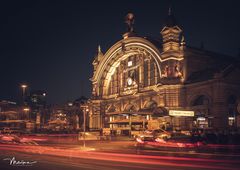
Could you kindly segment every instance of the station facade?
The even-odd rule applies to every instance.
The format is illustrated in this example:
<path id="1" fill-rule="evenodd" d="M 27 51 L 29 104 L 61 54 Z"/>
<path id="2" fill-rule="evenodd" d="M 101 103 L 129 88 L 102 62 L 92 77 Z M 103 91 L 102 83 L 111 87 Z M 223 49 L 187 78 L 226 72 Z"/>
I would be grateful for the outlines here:
<path id="1" fill-rule="evenodd" d="M 123 38 L 113 45 L 104 54 L 99 47 L 93 62 L 94 71 L 91 79 L 92 83 L 92 96 L 90 101 L 89 114 L 89 125 L 90 129 L 98 129 L 109 128 L 117 134 L 128 134 L 134 131 L 140 131 L 148 129 L 156 129 L 189 130 L 195 128 L 205 128 L 222 129 L 240 126 L 239 120 L 240 78 L 240 70 L 239 61 L 232 57 L 207 51 L 203 48 L 195 48 L 187 46 L 185 42 L 182 29 L 177 24 L 174 16 L 169 12 L 164 25 L 160 32 L 161 36 L 154 38 L 140 36 L 133 30 L 134 17 L 132 13 L 126 16 L 127 31 L 123 36 Z"/>

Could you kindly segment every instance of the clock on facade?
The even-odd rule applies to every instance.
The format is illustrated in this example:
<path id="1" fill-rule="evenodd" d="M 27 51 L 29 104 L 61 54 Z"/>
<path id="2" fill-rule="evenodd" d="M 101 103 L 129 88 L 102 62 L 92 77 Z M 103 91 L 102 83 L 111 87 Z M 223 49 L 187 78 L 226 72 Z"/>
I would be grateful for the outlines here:
<path id="1" fill-rule="evenodd" d="M 130 87 L 133 83 L 133 81 L 131 77 L 130 76 L 127 80 L 128 87 L 129 85 Z"/>

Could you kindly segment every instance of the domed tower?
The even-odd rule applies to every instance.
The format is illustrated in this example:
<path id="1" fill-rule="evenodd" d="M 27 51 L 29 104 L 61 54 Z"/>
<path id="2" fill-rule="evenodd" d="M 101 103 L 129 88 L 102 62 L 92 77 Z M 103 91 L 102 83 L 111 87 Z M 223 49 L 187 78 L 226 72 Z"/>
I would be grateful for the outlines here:
<path id="1" fill-rule="evenodd" d="M 180 46 L 183 45 L 181 41 L 182 39 L 181 35 L 182 31 L 180 27 L 178 26 L 175 18 L 171 11 L 171 8 L 169 8 L 168 16 L 167 17 L 165 21 L 165 23 L 162 30 L 161 29 L 161 33 L 163 40 L 163 51 L 165 52 L 169 51 L 180 50 Z"/>
<path id="2" fill-rule="evenodd" d="M 166 19 L 162 31 L 161 29 L 162 41 L 162 51 L 161 55 L 163 60 L 162 63 L 162 78 L 167 80 L 172 79 L 170 80 L 174 83 L 176 83 L 179 81 L 173 81 L 171 80 L 175 79 L 182 80 L 184 75 L 183 74 L 183 62 L 182 62 L 184 58 L 184 47 L 185 45 L 184 38 L 182 35 L 182 29 L 178 26 L 175 18 L 173 14 L 172 13 L 171 8 L 169 8 L 168 15 Z"/>

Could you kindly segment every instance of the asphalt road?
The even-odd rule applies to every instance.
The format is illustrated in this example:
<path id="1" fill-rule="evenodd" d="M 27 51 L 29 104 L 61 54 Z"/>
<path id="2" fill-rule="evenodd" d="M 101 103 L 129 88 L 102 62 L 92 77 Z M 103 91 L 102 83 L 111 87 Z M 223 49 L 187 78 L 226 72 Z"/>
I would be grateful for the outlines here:
<path id="1" fill-rule="evenodd" d="M 20 142 L 12 142 L 11 136 L 6 136 L 4 141 L 11 140 L 8 142 L 0 144 L 0 170 L 15 170 L 28 169 L 41 170 L 82 169 L 96 169 L 100 170 L 104 169 L 150 169 L 154 170 L 161 169 L 168 170 L 175 169 L 212 169 L 216 170 L 221 169 L 225 170 L 230 169 L 235 170 L 240 168 L 240 149 L 239 147 L 211 145 L 191 148 L 181 147 L 175 143 L 150 143 L 146 145 L 138 147 L 137 146 L 135 141 L 127 140 L 99 141 L 86 141 L 86 147 L 83 147 L 83 141 L 78 141 L 75 136 L 60 136 L 26 136 L 22 137 Z"/>
<path id="2" fill-rule="evenodd" d="M 62 170 L 68 169 L 66 170 L 85 169 L 107 170 L 120 169 L 150 169 L 154 170 L 161 169 L 182 169 L 184 168 L 180 167 L 176 168 L 176 166 L 168 167 L 170 166 L 152 164 L 136 163 L 123 162 L 113 161 L 99 160 L 95 159 L 73 158 L 68 156 L 66 157 L 53 156 L 43 155 L 30 154 L 5 152 L 3 157 L 1 154 L 1 160 L 2 160 L 7 157 L 11 157 L 13 155 L 17 158 L 15 159 L 32 160 L 37 161 L 37 163 L 31 166 L 11 166 L 8 161 L 1 162 L 1 169 L 8 170 L 16 170 L 14 169 L 20 170 L 24 169 L 33 170 L 37 169 L 52 170 L 59 170 L 64 169 Z M 184 169 L 189 169 L 187 168 L 183 167 L 185 168 Z"/>
<path id="3" fill-rule="evenodd" d="M 197 170 L 208 169 L 212 169 L 216 170 L 221 169 L 228 169 L 237 170 L 240 166 L 240 159 L 239 155 L 223 154 L 207 154 L 195 153 L 184 151 L 179 152 L 165 151 L 157 151 L 117 149 L 117 144 L 118 143 L 111 144 L 110 142 L 108 146 L 114 146 L 115 150 L 108 149 L 108 151 L 100 150 L 91 150 L 92 148 L 83 149 L 82 147 L 74 147 L 70 145 L 43 146 L 37 145 L 16 145 L 0 144 L 0 170 L 7 170 L 54 170 L 92 169 L 103 170 L 128 169 L 137 169 L 168 170 L 177 170 L 182 169 L 186 170 L 191 169 Z M 16 161 L 21 161 L 28 162 L 37 161 L 31 166 L 21 166 L 11 165 L 10 160 L 3 160 L 7 158 L 11 159 L 14 157 Z M 120 141 L 118 145 L 121 145 Z"/>

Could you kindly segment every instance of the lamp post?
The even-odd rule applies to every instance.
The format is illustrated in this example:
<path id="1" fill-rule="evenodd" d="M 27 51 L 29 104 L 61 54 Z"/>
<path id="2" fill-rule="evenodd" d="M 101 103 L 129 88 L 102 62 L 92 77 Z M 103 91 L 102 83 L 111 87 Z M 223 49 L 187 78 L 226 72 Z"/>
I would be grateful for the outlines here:
<path id="1" fill-rule="evenodd" d="M 25 98 L 26 88 L 29 87 L 25 84 L 22 84 L 21 86 L 22 90 L 23 104 L 25 104 Z"/>
<path id="2" fill-rule="evenodd" d="M 86 125 L 86 113 L 89 111 L 88 106 L 84 105 L 82 106 L 81 106 L 83 113 L 83 146 L 85 149 L 86 144 L 85 146 L 85 139 Z"/>

